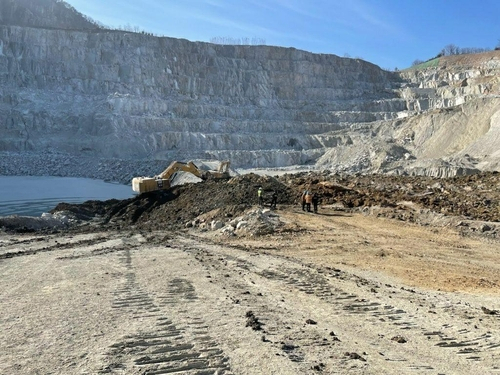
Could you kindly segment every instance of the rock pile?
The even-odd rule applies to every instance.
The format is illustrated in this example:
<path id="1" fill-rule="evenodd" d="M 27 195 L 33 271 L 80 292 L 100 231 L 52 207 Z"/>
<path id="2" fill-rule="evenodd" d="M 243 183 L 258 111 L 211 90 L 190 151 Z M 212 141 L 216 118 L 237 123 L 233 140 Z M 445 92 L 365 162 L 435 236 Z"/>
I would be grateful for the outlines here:
<path id="1" fill-rule="evenodd" d="M 219 231 L 220 235 L 233 236 L 247 236 L 245 235 L 256 236 L 270 234 L 276 231 L 277 228 L 283 226 L 283 222 L 279 220 L 279 215 L 267 208 L 255 208 L 244 212 L 243 215 L 224 221 L 223 219 L 213 220 L 208 222 L 204 219 L 197 218 L 191 222 L 186 223 L 186 227 L 197 227 L 203 230 L 208 230 Z"/>
<path id="2" fill-rule="evenodd" d="M 14 231 L 18 233 L 26 233 L 38 231 L 55 231 L 65 229 L 67 229 L 78 222 L 78 219 L 72 213 L 56 212 L 53 214 L 45 213 L 40 217 L 31 217 L 14 215 L 5 217 L 0 217 L 0 228 L 7 231 Z"/>

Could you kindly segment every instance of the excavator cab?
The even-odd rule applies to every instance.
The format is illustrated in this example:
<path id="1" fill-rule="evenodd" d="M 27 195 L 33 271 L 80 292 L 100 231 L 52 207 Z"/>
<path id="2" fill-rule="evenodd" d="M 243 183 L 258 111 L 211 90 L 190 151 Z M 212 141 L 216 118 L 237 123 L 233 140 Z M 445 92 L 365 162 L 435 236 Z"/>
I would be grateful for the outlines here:
<path id="1" fill-rule="evenodd" d="M 132 190 L 138 193 L 142 193 L 159 190 L 166 189 L 170 188 L 170 181 L 162 179 L 157 176 L 153 177 L 134 177 L 132 180 Z"/>

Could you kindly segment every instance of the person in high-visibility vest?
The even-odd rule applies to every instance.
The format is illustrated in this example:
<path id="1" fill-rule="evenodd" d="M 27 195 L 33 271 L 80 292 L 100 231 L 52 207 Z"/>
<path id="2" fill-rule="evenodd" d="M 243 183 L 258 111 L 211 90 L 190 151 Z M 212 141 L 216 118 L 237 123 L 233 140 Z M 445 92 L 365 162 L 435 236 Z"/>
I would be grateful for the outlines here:
<path id="1" fill-rule="evenodd" d="M 312 194 L 309 192 L 307 192 L 306 196 L 305 194 L 305 198 L 306 208 L 307 212 L 311 212 Z"/>
<path id="2" fill-rule="evenodd" d="M 263 195 L 263 191 L 262 187 L 259 187 L 257 194 L 258 194 L 258 201 L 260 206 L 263 206 L 263 198 L 262 193 Z"/>

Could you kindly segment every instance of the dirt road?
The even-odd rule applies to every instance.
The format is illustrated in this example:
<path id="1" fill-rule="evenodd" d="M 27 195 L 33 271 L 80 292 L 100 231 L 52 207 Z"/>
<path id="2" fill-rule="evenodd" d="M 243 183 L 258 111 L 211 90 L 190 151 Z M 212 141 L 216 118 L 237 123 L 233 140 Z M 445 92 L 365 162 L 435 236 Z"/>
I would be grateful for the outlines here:
<path id="1" fill-rule="evenodd" d="M 500 255 L 498 242 L 461 237 L 452 230 L 428 228 L 397 221 L 322 209 L 318 216 L 291 208 L 277 212 L 286 224 L 282 231 L 263 237 L 225 237 L 210 231 L 191 230 L 175 233 L 164 231 L 112 230 L 77 233 L 0 235 L 0 266 L 2 311 L 0 317 L 0 373 L 5 374 L 352 374 L 500 374 L 500 298 Z"/>

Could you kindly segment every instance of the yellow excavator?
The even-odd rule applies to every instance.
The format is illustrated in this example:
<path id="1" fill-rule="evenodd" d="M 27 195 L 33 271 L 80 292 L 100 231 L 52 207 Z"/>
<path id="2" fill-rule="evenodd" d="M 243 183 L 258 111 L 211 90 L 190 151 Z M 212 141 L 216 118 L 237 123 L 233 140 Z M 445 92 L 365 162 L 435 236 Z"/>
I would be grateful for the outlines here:
<path id="1" fill-rule="evenodd" d="M 177 171 L 188 172 L 204 180 L 213 178 L 218 179 L 230 177 L 229 171 L 230 161 L 222 161 L 217 170 L 202 170 L 195 165 L 192 161 L 186 163 L 177 161 L 173 161 L 162 173 L 153 177 L 134 177 L 132 180 L 132 188 L 134 192 L 141 193 L 149 192 L 153 191 L 167 189 L 171 187 L 171 180 Z"/>

